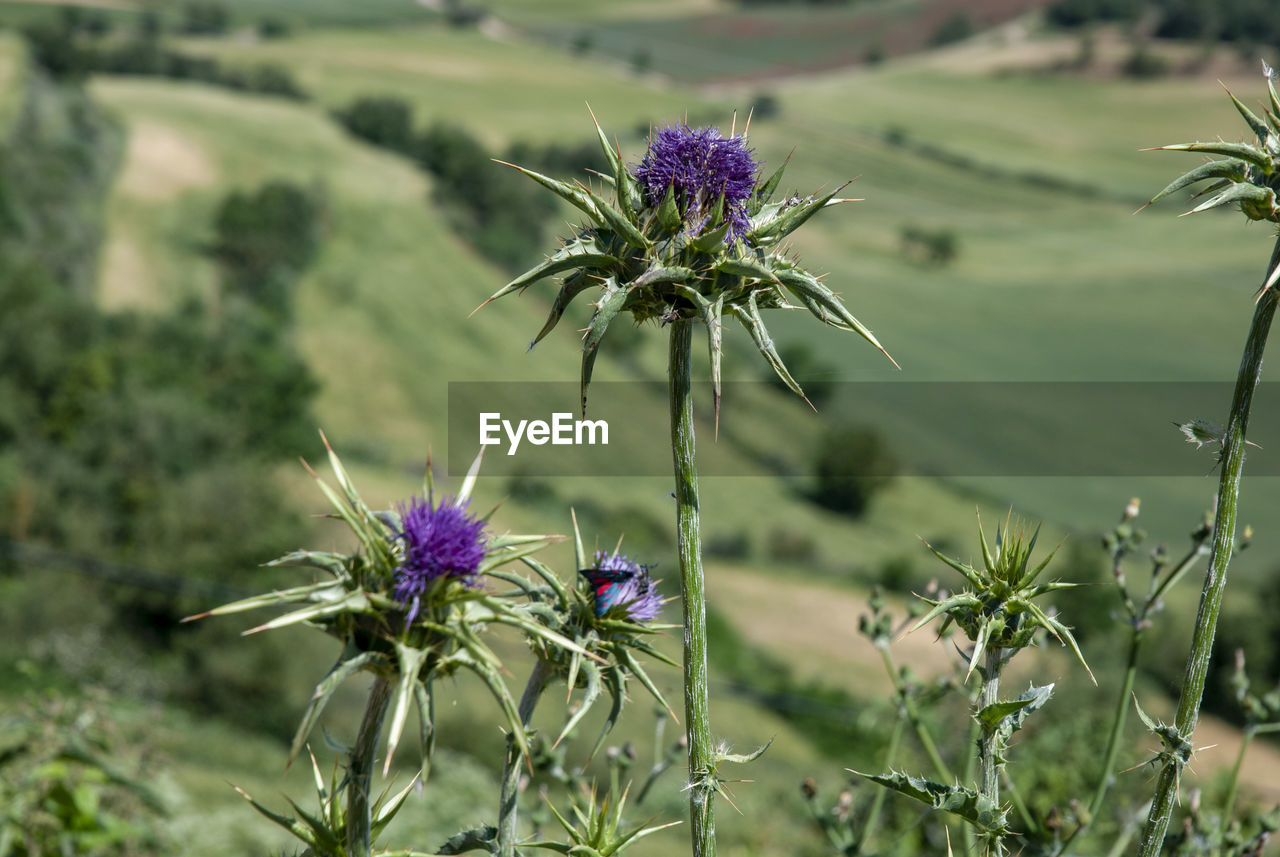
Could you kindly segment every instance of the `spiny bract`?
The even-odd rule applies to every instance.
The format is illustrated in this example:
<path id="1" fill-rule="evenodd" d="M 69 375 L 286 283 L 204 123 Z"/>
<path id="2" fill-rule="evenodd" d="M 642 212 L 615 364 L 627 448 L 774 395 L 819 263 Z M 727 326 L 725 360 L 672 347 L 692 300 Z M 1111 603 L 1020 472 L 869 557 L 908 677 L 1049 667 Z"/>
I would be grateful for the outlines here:
<path id="1" fill-rule="evenodd" d="M 1280 224 L 1280 207 L 1277 203 L 1277 193 L 1280 189 L 1280 100 L 1274 84 L 1277 72 L 1264 61 L 1263 68 L 1268 87 L 1269 103 L 1260 118 L 1231 93 L 1227 93 L 1233 104 L 1257 137 L 1258 145 L 1222 141 L 1169 145 L 1148 150 L 1190 151 L 1225 157 L 1202 164 L 1179 177 L 1152 198 L 1148 205 L 1191 185 L 1208 180 L 1213 182 L 1194 195 L 1192 199 L 1212 194 L 1208 199 L 1186 213 L 1191 214 L 1235 202 L 1250 220 L 1264 220 Z M 1280 282 L 1280 265 L 1273 265 L 1261 291 L 1265 291 Z"/>
<path id="2" fill-rule="evenodd" d="M 630 168 L 596 123 L 596 128 L 610 171 L 599 176 L 612 190 L 612 204 L 587 185 L 559 181 L 511 164 L 585 213 L 588 221 L 552 255 L 496 292 L 485 304 L 552 275 L 564 274 L 547 320 L 529 348 L 541 341 L 557 324 L 574 297 L 592 288 L 601 290 L 583 340 L 581 380 L 583 410 L 598 349 L 611 323 L 625 310 L 637 321 L 697 319 L 707 328 L 715 405 L 719 412 L 723 317 L 732 315 L 748 332 L 757 348 L 790 389 L 804 395 L 779 356 L 761 316 L 762 309 L 799 307 L 788 302 L 791 297 L 825 324 L 858 333 L 889 357 L 875 337 L 816 276 L 803 268 L 779 246 L 782 240 L 824 207 L 850 201 L 836 196 L 844 186 L 824 195 L 773 200 L 787 163 L 762 180 L 742 134 L 722 137 L 716 129 L 677 125 L 651 133 L 648 151 L 639 164 Z"/>

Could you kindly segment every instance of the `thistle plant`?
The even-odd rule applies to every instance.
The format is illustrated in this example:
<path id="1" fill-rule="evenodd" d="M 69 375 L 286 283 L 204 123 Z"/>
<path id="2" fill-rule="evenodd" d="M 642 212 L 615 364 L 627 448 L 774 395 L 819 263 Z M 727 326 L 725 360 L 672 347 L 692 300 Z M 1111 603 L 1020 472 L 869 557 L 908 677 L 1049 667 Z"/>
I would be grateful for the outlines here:
<path id="1" fill-rule="evenodd" d="M 803 307 L 827 325 L 858 333 L 884 353 L 878 341 L 819 278 L 802 267 L 780 247 L 783 240 L 822 209 L 848 200 L 837 197 L 844 186 L 817 196 L 774 198 L 786 168 L 786 161 L 765 179 L 743 135 L 680 124 L 653 132 L 640 163 L 629 165 L 596 123 L 596 129 L 608 166 L 599 192 L 591 186 L 557 180 L 518 166 L 512 166 L 580 210 L 587 219 L 552 255 L 496 292 L 489 301 L 524 289 L 543 278 L 562 275 L 549 315 L 530 348 L 552 332 L 576 296 L 590 291 L 596 295 L 583 338 L 581 397 L 584 413 L 594 365 L 608 329 L 624 311 L 637 322 L 655 321 L 670 328 L 668 376 L 684 630 L 685 717 L 688 745 L 691 833 L 696 857 L 715 854 L 714 795 L 720 788 L 717 765 L 731 758 L 714 750 L 708 706 L 707 645 L 691 379 L 692 325 L 702 323 L 707 336 L 716 424 L 720 409 L 724 318 L 734 318 L 745 328 L 759 352 L 788 387 L 803 397 L 803 392 L 779 356 L 763 320 L 762 310 Z"/>
<path id="2" fill-rule="evenodd" d="M 1160 851 L 1178 793 L 1181 773 L 1190 759 L 1190 747 L 1201 704 L 1214 636 L 1225 590 L 1237 522 L 1239 486 L 1245 456 L 1246 436 L 1254 391 L 1259 378 L 1263 354 L 1280 295 L 1275 288 L 1280 280 L 1280 241 L 1278 237 L 1263 277 L 1243 352 L 1228 417 L 1218 443 L 1220 475 L 1210 553 L 1175 721 L 1166 728 L 1156 789 L 1139 850 L 1140 857 L 1155 857 Z M 1216 194 L 1191 212 L 1233 203 L 1250 219 L 1280 224 L 1280 210 L 1276 203 L 1276 192 L 1280 185 L 1280 101 L 1275 88 L 1274 71 L 1263 63 L 1270 101 L 1261 118 L 1228 92 L 1233 104 L 1257 138 L 1257 144 L 1218 142 L 1182 144 L 1158 148 L 1224 156 L 1189 171 L 1161 191 L 1152 201 L 1203 181 L 1211 182 L 1200 194 Z"/>
<path id="3" fill-rule="evenodd" d="M 552 745 L 553 749 L 561 744 L 606 693 L 611 699 L 610 710 L 589 755 L 594 756 L 621 715 L 627 698 L 628 677 L 635 677 L 665 710 L 669 705 L 636 657 L 638 651 L 675 667 L 675 663 L 648 643 L 645 637 L 668 627 L 651 622 L 659 615 L 663 601 L 645 567 L 618 553 L 597 552 L 589 562 L 575 518 L 573 523 L 575 560 L 584 586 L 567 587 L 553 571 L 533 556 L 522 557 L 524 564 L 536 574 L 534 581 L 512 572 L 494 571 L 491 575 L 514 585 L 529 605 L 528 610 L 546 628 L 574 644 L 569 649 L 542 635 L 528 637 L 536 661 L 525 687 L 518 710 L 523 726 L 527 726 L 543 693 L 553 680 L 564 680 L 571 696 L 581 686 L 583 694 Z M 503 770 L 496 836 L 496 853 L 502 857 L 513 857 L 516 850 L 519 780 L 528 751 L 511 734 Z"/>
<path id="4" fill-rule="evenodd" d="M 356 550 L 349 554 L 297 550 L 267 565 L 309 567 L 325 573 L 323 580 L 230 603 L 188 619 L 274 607 L 288 607 L 288 612 L 248 630 L 246 634 L 296 625 L 312 627 L 340 640 L 344 648 L 329 673 L 320 681 L 303 714 L 288 756 L 290 764 L 300 751 L 337 687 L 360 672 L 371 673 L 373 680 L 354 744 L 349 748 L 343 786 L 346 807 L 339 807 L 335 788 L 321 789 L 321 816 L 308 818 L 305 825 L 255 806 L 302 838 L 317 857 L 367 857 L 374 834 L 398 798 L 375 809 L 372 785 L 374 763 L 383 727 L 388 718 L 383 773 L 387 774 L 413 706 L 418 712 L 421 776 L 427 778 L 434 741 L 434 681 L 466 670 L 476 675 L 492 693 L 520 750 L 527 753 L 525 725 L 501 675 L 501 663 L 481 637 L 488 625 L 507 625 L 550 645 L 585 654 L 579 646 L 548 627 L 520 603 L 489 592 L 481 581 L 505 564 L 528 557 L 553 541 L 554 536 L 490 534 L 488 516 L 476 517 L 468 509 L 480 462 L 478 457 L 454 497 L 436 498 L 429 464 L 423 496 L 401 505 L 398 510 L 374 511 L 361 499 L 337 455 L 329 448 L 328 456 L 339 490 L 316 478 L 318 485 L 355 538 Z"/>
<path id="5" fill-rule="evenodd" d="M 1190 533 L 1187 551 L 1176 562 L 1162 544 L 1149 553 L 1149 572 L 1145 592 L 1138 598 L 1130 588 L 1124 563 L 1142 549 L 1147 534 L 1136 524 L 1142 505 L 1139 498 L 1132 498 L 1126 505 L 1116 526 L 1103 537 L 1102 543 L 1110 562 L 1112 578 L 1123 612 L 1115 616 L 1124 625 L 1127 636 L 1127 654 L 1125 670 L 1117 696 L 1098 779 L 1087 802 L 1081 802 L 1074 813 L 1076 826 L 1054 847 L 1054 853 L 1066 854 L 1081 836 L 1087 833 L 1097 821 L 1106 803 L 1106 798 L 1115 782 L 1116 766 L 1129 711 L 1133 703 L 1133 690 L 1144 640 L 1156 616 L 1163 610 L 1166 596 L 1208 551 L 1207 543 L 1212 531 L 1213 515 L 1206 514 Z"/>
<path id="6" fill-rule="evenodd" d="M 993 551 L 978 523 L 982 565 L 977 568 L 929 548 L 941 560 L 961 574 L 968 586 L 964 591 L 925 600 L 931 608 L 913 627 L 916 631 L 938 617 L 944 617 L 943 630 L 956 625 L 973 644 L 967 656 L 969 674 L 976 670 L 981 678 L 981 691 L 974 699 L 972 711 L 977 733 L 977 787 L 949 785 L 897 772 L 866 777 L 872 781 L 959 817 L 968 823 L 985 844 L 987 855 L 1005 855 L 1005 839 L 1009 832 L 1009 809 L 1001 802 L 1000 775 L 1007 760 L 1008 742 L 1029 716 L 1048 702 L 1054 685 L 1033 686 L 1013 699 L 1001 700 L 999 684 L 1003 668 L 1016 653 L 1034 644 L 1037 635 L 1044 631 L 1068 647 L 1093 678 L 1070 630 L 1036 603 L 1042 595 L 1075 587 L 1076 583 L 1037 581 L 1057 552 L 1056 548 L 1032 568 L 1031 559 L 1040 529 L 1028 535 L 1023 527 L 1012 524 L 1010 519 L 997 529 Z M 948 774 L 933 753 L 941 775 Z"/>
<path id="7" fill-rule="evenodd" d="M 949 782 L 956 779 L 942 757 L 923 715 L 924 710 L 932 707 L 955 689 L 957 682 L 953 675 L 945 674 L 930 682 L 921 681 L 908 666 L 896 666 L 891 651 L 892 641 L 923 613 L 918 602 L 913 602 L 905 618 L 897 623 L 887 608 L 883 591 L 877 586 L 872 591 L 867 602 L 870 612 L 859 617 L 859 633 L 866 637 L 879 652 L 893 688 L 897 715 L 883 755 L 882 769 L 891 771 L 895 767 L 907 726 L 911 727 L 940 781 Z M 828 807 L 822 804 L 816 782 L 810 777 L 802 783 L 801 790 L 811 816 L 835 853 L 844 857 L 877 853 L 872 843 L 880 827 L 887 789 L 876 789 L 868 800 L 860 800 L 852 785 L 838 793 L 835 802 Z M 936 594 L 938 585 L 933 581 L 928 589 Z"/>

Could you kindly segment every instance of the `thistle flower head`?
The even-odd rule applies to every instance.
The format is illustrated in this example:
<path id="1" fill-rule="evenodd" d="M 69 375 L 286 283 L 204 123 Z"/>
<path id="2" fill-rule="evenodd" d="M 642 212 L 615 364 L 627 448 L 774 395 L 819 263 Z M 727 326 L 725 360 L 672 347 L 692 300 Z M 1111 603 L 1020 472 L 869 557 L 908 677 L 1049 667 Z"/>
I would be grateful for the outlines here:
<path id="1" fill-rule="evenodd" d="M 356 546 L 351 554 L 298 550 L 271 562 L 270 566 L 305 566 L 325 572 L 324 579 L 243 599 L 189 618 L 228 614 L 268 607 L 287 608 L 285 612 L 249 631 L 262 631 L 304 624 L 342 641 L 342 655 L 310 698 L 290 750 L 290 762 L 300 751 L 328 701 L 343 681 L 359 672 L 374 672 L 395 688 L 388 721 L 384 773 L 389 769 L 411 709 L 415 704 L 424 725 L 431 722 L 430 686 L 435 677 L 466 669 L 480 678 L 497 699 L 523 752 L 528 752 L 523 725 L 501 675 L 501 665 L 479 633 L 493 623 L 518 627 L 530 636 L 578 655 L 587 654 L 580 645 L 548 630 L 523 602 L 489 593 L 478 585 L 482 575 L 500 575 L 502 565 L 527 558 L 557 538 L 544 535 L 486 534 L 486 522 L 466 511 L 479 468 L 478 457 L 455 497 L 447 497 L 436 505 L 429 467 L 423 498 L 414 497 L 394 510 L 373 510 L 364 502 L 335 452 L 330 447 L 328 456 L 338 488 L 316 479 L 336 514 L 350 529 Z M 424 777 L 431 745 L 422 744 Z"/>
<path id="2" fill-rule="evenodd" d="M 648 567 L 630 560 L 626 555 L 616 552 L 597 551 L 594 558 L 594 568 L 584 569 L 580 572 L 588 581 L 592 588 L 596 617 L 603 617 L 616 608 L 621 610 L 629 622 L 649 622 L 660 614 L 663 601 L 648 573 Z"/>
<path id="3" fill-rule="evenodd" d="M 1210 182 L 1191 198 L 1210 197 L 1185 213 L 1191 214 L 1234 203 L 1250 220 L 1264 220 L 1280 224 L 1280 206 L 1276 200 L 1280 188 L 1280 100 L 1274 83 L 1278 73 L 1263 60 L 1263 72 L 1267 82 L 1269 101 L 1260 117 L 1228 91 L 1228 96 L 1257 139 L 1257 144 L 1217 141 L 1159 146 L 1156 150 L 1185 151 L 1224 156 L 1194 168 L 1173 181 L 1149 201 L 1149 205 L 1177 191 L 1205 181 Z M 1280 281 L 1280 265 L 1273 265 L 1263 286 L 1263 292 Z"/>
<path id="4" fill-rule="evenodd" d="M 412 623 L 419 612 L 422 597 L 432 583 L 441 579 L 459 580 L 473 589 L 479 586 L 477 571 L 485 555 L 484 522 L 466 511 L 467 503 L 447 498 L 437 506 L 419 497 L 414 497 L 400 508 L 404 557 L 395 571 L 394 596 L 408 608 L 407 622 Z"/>
<path id="5" fill-rule="evenodd" d="M 759 167 L 742 135 L 725 138 L 713 127 L 692 128 L 682 123 L 663 128 L 651 135 L 647 151 L 633 173 L 640 186 L 646 206 L 656 211 L 671 193 L 686 226 L 685 233 L 689 236 L 697 235 L 714 217 L 729 224 L 728 236 L 732 239 L 742 238 L 750 228 L 748 205 L 758 177 Z"/>
<path id="6" fill-rule="evenodd" d="M 699 321 L 706 327 L 715 409 L 719 413 L 724 319 L 737 319 L 763 357 L 790 389 L 803 397 L 803 391 L 786 368 L 765 325 L 761 310 L 803 307 L 824 324 L 860 334 L 883 353 L 883 347 L 827 285 L 780 249 L 781 241 L 824 208 L 852 200 L 837 197 L 844 184 L 827 194 L 805 197 L 789 194 L 774 200 L 787 163 L 764 179 L 743 135 L 679 124 L 656 130 L 640 163 L 630 167 L 597 124 L 596 128 L 610 170 L 599 176 L 611 190 L 612 201 L 582 183 L 568 183 L 510 164 L 582 211 L 587 221 L 550 256 L 494 293 L 486 303 L 557 274 L 563 279 L 546 322 L 531 344 L 530 349 L 554 329 L 578 294 L 596 293 L 583 339 L 581 378 L 583 410 L 596 358 L 607 331 L 624 312 L 639 322 Z"/>
<path id="7" fill-rule="evenodd" d="M 964 577 L 970 588 L 940 600 L 923 599 L 933 608 L 915 625 L 916 630 L 940 615 L 947 617 L 943 627 L 954 621 L 975 644 L 969 660 L 971 671 L 986 651 L 1001 649 L 1017 650 L 1030 645 L 1036 632 L 1043 629 L 1069 647 L 1093 679 L 1070 629 L 1032 601 L 1049 592 L 1072 588 L 1077 584 L 1058 582 L 1036 583 L 1037 579 L 1057 553 L 1057 547 L 1033 568 L 1030 564 L 1039 533 L 1039 527 L 1029 534 L 1026 527 L 1012 520 L 1010 515 L 1003 528 L 998 526 L 993 550 L 988 544 L 979 519 L 979 539 L 983 561 L 981 567 L 974 567 L 929 548 L 936 556 Z"/>

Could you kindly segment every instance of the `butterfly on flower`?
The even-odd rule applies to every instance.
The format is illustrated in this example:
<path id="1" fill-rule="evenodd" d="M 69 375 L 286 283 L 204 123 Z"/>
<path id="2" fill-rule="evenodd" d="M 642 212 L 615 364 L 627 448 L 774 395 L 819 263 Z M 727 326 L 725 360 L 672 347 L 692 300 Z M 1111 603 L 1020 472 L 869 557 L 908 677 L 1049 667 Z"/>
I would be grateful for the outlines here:
<path id="1" fill-rule="evenodd" d="M 623 610 L 626 619 L 636 622 L 650 621 L 660 614 L 663 599 L 657 591 L 656 584 L 649 576 L 648 571 L 652 566 L 636 563 L 623 554 L 597 551 L 594 558 L 595 567 L 581 569 L 579 573 L 589 582 L 594 599 L 594 611 L 597 618 L 602 618 L 616 608 Z"/>

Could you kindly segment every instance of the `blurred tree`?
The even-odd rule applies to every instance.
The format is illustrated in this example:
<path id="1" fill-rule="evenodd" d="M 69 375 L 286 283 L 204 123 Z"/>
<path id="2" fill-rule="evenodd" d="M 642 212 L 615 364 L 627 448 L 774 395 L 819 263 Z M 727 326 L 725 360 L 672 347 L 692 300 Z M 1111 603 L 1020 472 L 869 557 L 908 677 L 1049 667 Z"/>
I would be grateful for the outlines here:
<path id="1" fill-rule="evenodd" d="M 856 517 L 864 513 L 874 495 L 891 484 L 899 469 L 898 461 L 882 437 L 871 428 L 853 425 L 836 425 L 824 431 L 814 462 L 814 486 L 811 496 L 814 501 L 829 509 Z"/>

